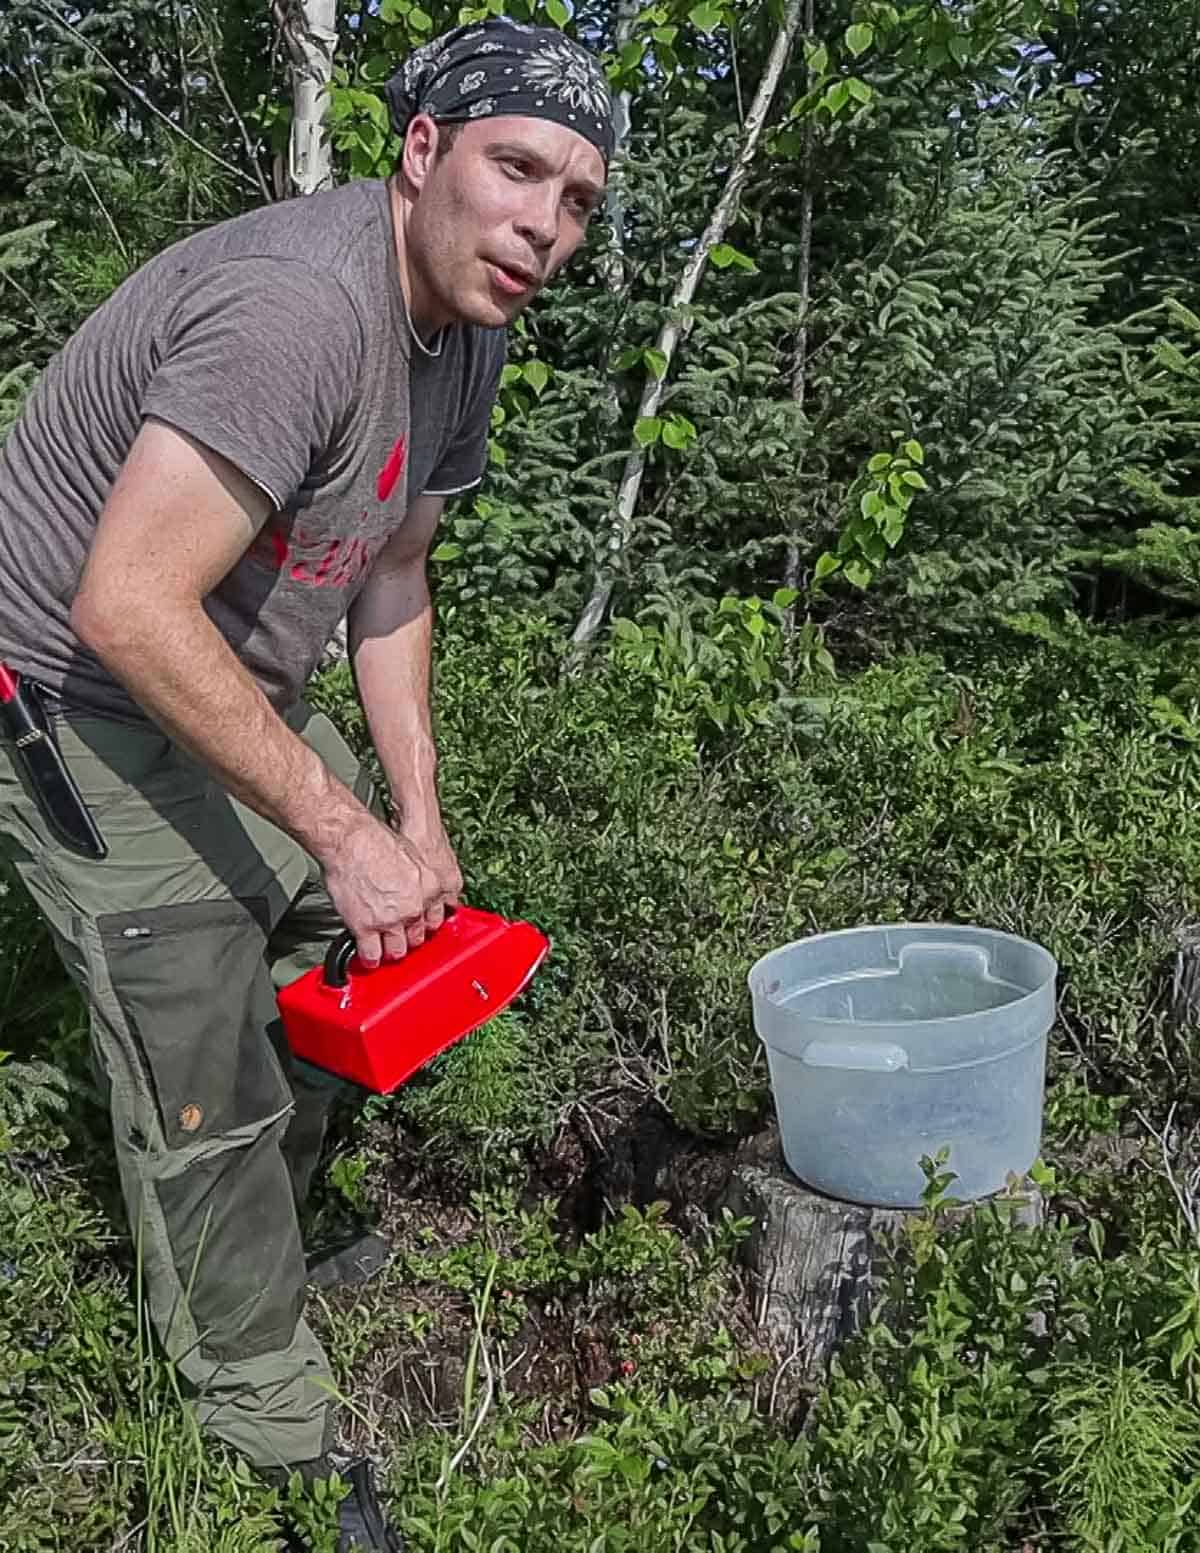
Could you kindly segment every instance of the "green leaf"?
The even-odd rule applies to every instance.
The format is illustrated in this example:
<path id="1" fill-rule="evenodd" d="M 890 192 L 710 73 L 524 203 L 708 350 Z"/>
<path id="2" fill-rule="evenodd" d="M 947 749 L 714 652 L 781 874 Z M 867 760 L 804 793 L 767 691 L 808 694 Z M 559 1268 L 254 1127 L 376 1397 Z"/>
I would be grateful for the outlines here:
<path id="1" fill-rule="evenodd" d="M 831 115 L 836 116 L 845 105 L 849 97 L 849 90 L 845 81 L 838 81 L 829 88 L 822 101 Z"/>
<path id="2" fill-rule="evenodd" d="M 634 39 L 625 44 L 619 56 L 619 60 L 622 70 L 635 70 L 640 65 L 645 53 L 646 44 L 644 39 Z"/>
<path id="3" fill-rule="evenodd" d="M 538 360 L 534 359 L 523 364 L 522 373 L 524 379 L 534 391 L 535 395 L 540 396 L 549 380 L 550 371 L 546 364 Z"/>
<path id="4" fill-rule="evenodd" d="M 624 350 L 618 355 L 613 364 L 613 371 L 626 371 L 644 360 L 644 352 L 636 347 L 631 347 Z M 503 371 L 508 372 L 507 367 Z"/>
<path id="5" fill-rule="evenodd" d="M 757 273 L 757 266 L 754 260 L 727 243 L 721 243 L 713 246 L 709 251 L 708 258 L 717 269 L 726 269 L 732 264 L 751 273 Z"/>
<path id="6" fill-rule="evenodd" d="M 965 65 L 970 61 L 972 52 L 970 38 L 962 34 L 957 34 L 950 39 L 948 45 L 951 56 L 959 65 Z"/>
<path id="7" fill-rule="evenodd" d="M 382 0 L 379 14 L 382 22 L 389 25 L 398 23 L 407 15 L 410 9 L 410 0 Z"/>
<path id="8" fill-rule="evenodd" d="M 546 0 L 545 9 L 548 16 L 553 23 L 560 28 L 565 27 L 570 18 L 569 10 L 562 0 Z"/>
<path id="9" fill-rule="evenodd" d="M 903 471 L 900 477 L 905 484 L 915 489 L 924 490 L 928 489 L 927 483 L 922 475 L 914 470 Z"/>
<path id="10" fill-rule="evenodd" d="M 883 499 L 876 490 L 867 490 L 860 499 L 860 510 L 864 518 L 872 519 L 884 509 L 885 504 Z"/>
<path id="11" fill-rule="evenodd" d="M 651 35 L 654 40 L 670 48 L 678 34 L 679 29 L 675 26 L 661 26 L 653 29 Z"/>
<path id="12" fill-rule="evenodd" d="M 843 568 L 844 575 L 853 586 L 864 590 L 871 581 L 873 573 L 871 568 L 865 561 L 851 560 Z"/>
<path id="13" fill-rule="evenodd" d="M 874 94 L 872 88 L 860 79 L 856 77 L 850 77 L 846 83 L 850 96 L 861 104 L 866 104 L 870 102 Z"/>
<path id="14" fill-rule="evenodd" d="M 892 461 L 891 455 L 883 452 L 873 455 L 869 460 L 867 466 L 868 471 L 872 473 L 878 472 L 889 467 Z"/>
<path id="15" fill-rule="evenodd" d="M 662 440 L 668 446 L 675 449 L 683 449 L 696 439 L 697 432 L 693 423 L 685 417 L 675 414 L 663 423 Z"/>
<path id="16" fill-rule="evenodd" d="M 914 462 L 920 464 L 924 464 L 924 454 L 922 446 L 919 442 L 914 439 L 907 440 L 903 447 L 903 451 L 908 458 Z"/>
<path id="17" fill-rule="evenodd" d="M 689 19 L 696 28 L 707 34 L 713 32 L 721 21 L 723 12 L 720 6 L 709 3 L 706 0 L 689 12 Z"/>
<path id="18" fill-rule="evenodd" d="M 663 380 L 668 367 L 668 359 L 665 353 L 655 347 L 647 347 L 642 353 L 642 358 L 647 368 L 658 382 Z"/>
<path id="19" fill-rule="evenodd" d="M 453 561 L 463 554 L 462 546 L 452 542 L 444 542 L 436 547 L 431 553 L 431 559 L 437 562 Z"/>
<path id="20" fill-rule="evenodd" d="M 824 75 L 828 67 L 829 60 L 828 51 L 824 44 L 819 44 L 811 49 L 806 55 L 806 63 L 809 69 L 818 76 Z"/>
<path id="21" fill-rule="evenodd" d="M 773 593 L 771 602 L 776 608 L 781 610 L 789 608 L 799 596 L 799 591 L 791 587 L 781 587 Z"/>
<path id="22" fill-rule="evenodd" d="M 813 576 L 815 582 L 819 582 L 825 577 L 839 570 L 842 564 L 838 557 L 829 552 L 825 552 L 818 559 L 815 566 Z"/>
<path id="23" fill-rule="evenodd" d="M 418 7 L 413 7 L 408 14 L 408 24 L 415 32 L 426 33 L 432 30 L 433 24 L 432 17 L 426 12 Z"/>
<path id="24" fill-rule="evenodd" d="M 857 23 L 847 28 L 845 34 L 845 44 L 856 59 L 870 48 L 874 39 L 874 28 L 867 23 Z"/>
<path id="25" fill-rule="evenodd" d="M 634 438 L 643 447 L 648 447 L 658 441 L 663 429 L 663 421 L 655 417 L 643 417 L 638 420 L 634 427 Z"/>

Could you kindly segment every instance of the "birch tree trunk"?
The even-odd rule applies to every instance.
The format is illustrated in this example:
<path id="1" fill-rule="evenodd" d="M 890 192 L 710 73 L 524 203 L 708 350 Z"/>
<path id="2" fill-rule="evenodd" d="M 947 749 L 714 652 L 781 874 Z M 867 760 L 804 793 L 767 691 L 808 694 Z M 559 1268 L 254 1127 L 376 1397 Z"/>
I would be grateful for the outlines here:
<path id="1" fill-rule="evenodd" d="M 602 272 L 609 290 L 619 293 L 626 281 L 624 233 L 626 214 L 623 193 L 617 181 L 609 183 L 605 198 L 606 219 L 612 234 L 613 247 L 606 256 Z M 627 142 L 631 121 L 632 92 L 625 90 L 615 95 L 613 101 L 614 163 L 619 159 Z M 620 0 L 614 34 L 613 50 L 618 55 L 629 40 L 639 7 L 639 0 Z"/>
<path id="2" fill-rule="evenodd" d="M 328 97 L 337 40 L 337 0 L 273 0 L 273 9 L 292 61 L 293 109 L 286 186 L 287 194 L 307 195 L 333 186 L 331 147 L 325 131 Z"/>
<path id="3" fill-rule="evenodd" d="M 739 151 L 719 200 L 670 300 L 668 320 L 657 339 L 657 349 L 668 363 L 661 379 L 648 372 L 638 411 L 638 420 L 654 416 L 662 397 L 666 375 L 677 344 L 687 336 L 690 325 L 680 314 L 693 300 L 705 268 L 709 251 L 721 241 L 735 212 L 799 24 L 803 0 L 788 0 L 784 18 L 744 126 Z M 598 568 L 592 593 L 572 635 L 572 645 L 578 651 L 594 637 L 607 611 L 620 562 L 635 528 L 635 513 L 646 461 L 645 450 L 638 446 L 629 453 L 618 488 L 610 536 Z"/>

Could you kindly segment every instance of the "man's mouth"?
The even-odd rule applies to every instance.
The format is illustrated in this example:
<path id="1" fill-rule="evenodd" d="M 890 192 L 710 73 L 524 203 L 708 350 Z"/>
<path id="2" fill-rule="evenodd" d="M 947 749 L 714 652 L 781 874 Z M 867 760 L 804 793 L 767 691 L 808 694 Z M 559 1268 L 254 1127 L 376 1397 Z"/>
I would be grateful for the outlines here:
<path id="1" fill-rule="evenodd" d="M 500 290 L 511 296 L 523 295 L 537 288 L 540 278 L 526 268 L 496 261 L 486 261 L 494 282 Z"/>

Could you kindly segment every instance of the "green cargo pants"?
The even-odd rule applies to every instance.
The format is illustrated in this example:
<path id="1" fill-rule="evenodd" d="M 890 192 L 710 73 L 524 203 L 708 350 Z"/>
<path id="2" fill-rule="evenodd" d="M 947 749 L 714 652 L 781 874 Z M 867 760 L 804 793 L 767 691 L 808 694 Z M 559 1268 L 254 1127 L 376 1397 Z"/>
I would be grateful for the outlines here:
<path id="1" fill-rule="evenodd" d="M 232 799 L 203 768 L 158 730 L 61 710 L 53 720 L 61 748 L 107 842 L 110 855 L 100 863 L 79 857 L 56 841 L 18 777 L 8 748 L 0 741 L 0 847 L 48 921 L 62 959 L 91 1006 L 91 1059 L 108 1102 L 122 1187 L 155 1330 L 193 1390 L 199 1422 L 262 1467 L 312 1459 L 331 1443 L 333 1411 L 329 1363 L 303 1317 L 306 1270 L 297 1217 L 317 1160 L 329 1107 L 344 1085 L 289 1056 L 279 1024 L 273 989 L 318 962 L 340 926 L 313 859 L 292 838 Z M 287 722 L 365 802 L 376 805 L 369 781 L 329 720 L 302 704 Z"/>

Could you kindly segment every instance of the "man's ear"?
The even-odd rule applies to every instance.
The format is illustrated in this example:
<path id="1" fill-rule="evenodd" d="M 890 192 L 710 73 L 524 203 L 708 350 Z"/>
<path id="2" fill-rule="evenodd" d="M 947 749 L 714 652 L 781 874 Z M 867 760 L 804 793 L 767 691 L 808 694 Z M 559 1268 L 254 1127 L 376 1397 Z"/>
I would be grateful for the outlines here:
<path id="1" fill-rule="evenodd" d="M 438 139 L 438 128 L 434 120 L 427 114 L 416 114 L 407 127 L 402 151 L 401 166 L 405 179 L 418 191 L 422 188 L 436 159 Z"/>

